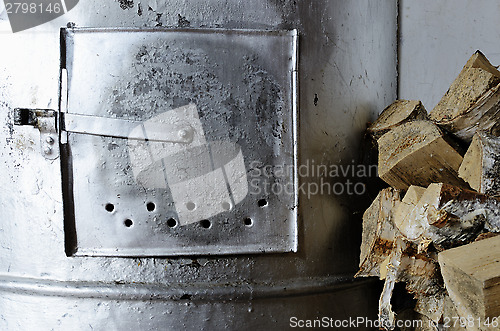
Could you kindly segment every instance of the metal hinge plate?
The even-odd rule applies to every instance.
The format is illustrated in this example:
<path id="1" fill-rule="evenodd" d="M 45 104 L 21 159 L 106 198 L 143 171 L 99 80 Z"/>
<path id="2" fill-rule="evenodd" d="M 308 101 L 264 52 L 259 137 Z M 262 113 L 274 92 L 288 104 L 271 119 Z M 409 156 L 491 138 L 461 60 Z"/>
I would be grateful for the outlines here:
<path id="1" fill-rule="evenodd" d="M 44 157 L 49 160 L 53 160 L 59 158 L 59 138 L 57 126 L 57 113 L 55 110 L 47 109 L 38 109 L 16 108 L 14 110 L 14 125 L 29 125 L 37 128 L 40 132 L 40 140 L 41 152 Z"/>

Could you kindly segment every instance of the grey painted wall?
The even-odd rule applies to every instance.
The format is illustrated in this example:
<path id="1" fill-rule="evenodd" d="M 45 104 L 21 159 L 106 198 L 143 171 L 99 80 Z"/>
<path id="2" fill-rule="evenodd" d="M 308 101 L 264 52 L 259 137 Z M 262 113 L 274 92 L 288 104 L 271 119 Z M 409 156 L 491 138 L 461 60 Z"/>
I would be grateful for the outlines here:
<path id="1" fill-rule="evenodd" d="M 399 97 L 405 99 L 420 99 L 428 111 L 432 110 L 458 74 L 469 57 L 478 49 L 482 51 L 495 66 L 500 64 L 500 2 L 493 0 L 479 0 L 475 1 L 467 0 L 421 0 L 417 1 L 407 0 L 400 0 L 400 9 Z"/>

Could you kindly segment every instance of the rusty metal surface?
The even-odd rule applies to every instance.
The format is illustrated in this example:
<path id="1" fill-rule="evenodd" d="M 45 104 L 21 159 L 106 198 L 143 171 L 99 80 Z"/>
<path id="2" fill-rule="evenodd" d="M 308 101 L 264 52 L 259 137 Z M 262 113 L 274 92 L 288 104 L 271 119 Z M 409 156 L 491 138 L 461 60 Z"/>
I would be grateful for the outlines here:
<path id="1" fill-rule="evenodd" d="M 349 282 L 357 266 L 361 236 L 359 214 L 352 215 L 358 202 L 331 195 L 299 196 L 300 204 L 298 228 L 298 253 L 210 257 L 142 258 L 66 257 L 65 250 L 60 162 L 46 160 L 40 153 L 40 134 L 36 128 L 12 126 L 11 110 L 16 107 L 57 109 L 59 96 L 59 29 L 71 22 L 78 27 L 134 27 L 141 28 L 190 26 L 196 28 L 297 29 L 300 36 L 299 146 L 300 162 L 308 160 L 329 164 L 350 163 L 359 150 L 361 137 L 367 121 L 396 98 L 396 3 L 392 1 L 274 1 L 269 0 L 235 1 L 127 1 L 130 5 L 122 9 L 119 2 L 82 0 L 75 8 L 62 17 L 34 29 L 12 34 L 4 15 L 0 15 L 0 42 L 2 46 L 0 69 L 0 156 L 2 160 L 0 175 L 0 277 L 18 277 L 26 281 L 66 282 L 67 286 L 82 287 L 89 281 L 104 284 L 129 284 L 141 291 L 143 285 L 160 284 L 167 286 L 183 284 L 190 289 L 182 300 L 163 299 L 155 302 L 140 299 L 127 301 L 107 300 L 105 290 L 93 299 L 45 295 L 35 289 L 13 293 L 2 288 L 0 299 L 0 330 L 34 329 L 63 330 L 69 327 L 82 330 L 100 329 L 119 330 L 130 328 L 146 330 L 169 327 L 178 329 L 251 328 L 287 328 L 291 314 L 303 318 L 313 318 L 324 315 L 340 318 L 351 315 L 361 315 L 377 306 L 378 294 L 367 286 L 339 292 L 333 290 L 337 284 Z M 230 300 L 220 301 L 214 294 L 212 302 L 198 303 L 189 300 L 189 295 L 201 282 L 215 288 L 221 287 L 232 288 L 237 284 L 253 289 L 260 283 L 272 294 L 272 298 L 234 303 Z M 284 297 L 286 290 L 278 284 L 285 282 L 302 286 L 301 279 L 313 280 L 317 284 L 332 284 L 327 294 Z"/>

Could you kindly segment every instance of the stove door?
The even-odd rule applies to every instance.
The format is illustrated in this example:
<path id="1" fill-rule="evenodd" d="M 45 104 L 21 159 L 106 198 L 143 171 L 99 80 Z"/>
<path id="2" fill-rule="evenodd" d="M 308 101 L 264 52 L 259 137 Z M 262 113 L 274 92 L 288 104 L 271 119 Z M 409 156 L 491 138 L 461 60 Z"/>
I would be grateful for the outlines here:
<path id="1" fill-rule="evenodd" d="M 157 29 L 76 29 L 62 30 L 61 93 L 60 124 L 67 254 L 72 255 L 95 256 L 148 256 L 255 253 L 296 251 L 297 247 L 297 85 L 296 31 Z"/>

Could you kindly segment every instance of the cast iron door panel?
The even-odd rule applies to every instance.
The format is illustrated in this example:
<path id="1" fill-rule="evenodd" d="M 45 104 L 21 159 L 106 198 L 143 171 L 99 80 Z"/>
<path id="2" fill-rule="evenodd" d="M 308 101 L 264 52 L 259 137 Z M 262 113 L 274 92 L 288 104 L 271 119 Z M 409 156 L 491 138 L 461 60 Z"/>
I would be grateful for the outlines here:
<path id="1" fill-rule="evenodd" d="M 297 37 L 295 31 L 273 31 L 201 29 L 83 29 L 64 29 L 62 35 L 60 139 L 64 191 L 66 243 L 71 255 L 96 256 L 152 256 L 278 252 L 297 251 L 297 192 L 296 63 Z"/>

